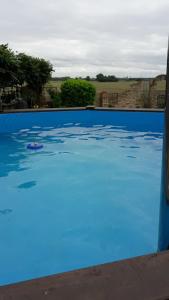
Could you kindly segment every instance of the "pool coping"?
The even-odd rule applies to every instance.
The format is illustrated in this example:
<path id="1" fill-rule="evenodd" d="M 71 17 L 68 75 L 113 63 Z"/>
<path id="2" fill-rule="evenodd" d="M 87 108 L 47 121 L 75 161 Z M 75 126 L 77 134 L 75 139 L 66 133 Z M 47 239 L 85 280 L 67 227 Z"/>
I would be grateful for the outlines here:
<path id="1" fill-rule="evenodd" d="M 56 299 L 61 300 L 65 300 L 69 299 L 76 300 L 123 300 L 165 300 L 169 299 L 169 251 L 158 253 L 156 253 L 140 257 L 129 259 L 80 270 L 65 273 L 28 281 L 11 285 L 0 287 L 0 300 L 21 300 L 25 299 L 32 300 L 52 300 Z"/>
<path id="2" fill-rule="evenodd" d="M 77 107 L 59 108 L 46 108 L 28 109 L 16 109 L 6 110 L 0 111 L 0 114 L 20 113 L 39 112 L 52 112 L 69 111 L 77 111 L 86 110 L 105 111 L 115 111 L 134 112 L 164 112 L 164 109 L 150 108 L 115 108 L 99 107 L 91 106 L 88 106 L 84 107 Z"/>

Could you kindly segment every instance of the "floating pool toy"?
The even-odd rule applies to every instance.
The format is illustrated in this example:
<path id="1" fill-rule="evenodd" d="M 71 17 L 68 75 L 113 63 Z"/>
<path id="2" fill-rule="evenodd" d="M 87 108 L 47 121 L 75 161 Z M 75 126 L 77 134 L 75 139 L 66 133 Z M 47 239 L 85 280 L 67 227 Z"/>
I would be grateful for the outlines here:
<path id="1" fill-rule="evenodd" d="M 33 142 L 35 143 L 31 143 L 27 145 L 27 149 L 32 150 L 39 150 L 43 148 L 43 144 L 37 143 Z"/>

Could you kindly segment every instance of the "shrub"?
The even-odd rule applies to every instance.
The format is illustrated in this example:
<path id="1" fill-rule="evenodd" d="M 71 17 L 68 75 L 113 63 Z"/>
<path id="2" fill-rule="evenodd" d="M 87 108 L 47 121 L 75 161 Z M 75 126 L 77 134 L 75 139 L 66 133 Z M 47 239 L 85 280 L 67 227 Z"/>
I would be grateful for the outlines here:
<path id="1" fill-rule="evenodd" d="M 94 104 L 93 103 L 95 98 L 96 90 L 94 86 L 90 83 L 84 80 L 76 79 L 69 79 L 62 83 L 61 88 L 61 93 L 62 105 L 68 107 L 80 107 L 90 105 Z"/>
<path id="2" fill-rule="evenodd" d="M 49 87 L 48 92 L 51 98 L 53 103 L 53 107 L 58 108 L 56 107 L 61 107 L 62 105 L 61 97 L 61 93 L 60 92 L 59 93 L 57 89 L 50 88 Z"/>

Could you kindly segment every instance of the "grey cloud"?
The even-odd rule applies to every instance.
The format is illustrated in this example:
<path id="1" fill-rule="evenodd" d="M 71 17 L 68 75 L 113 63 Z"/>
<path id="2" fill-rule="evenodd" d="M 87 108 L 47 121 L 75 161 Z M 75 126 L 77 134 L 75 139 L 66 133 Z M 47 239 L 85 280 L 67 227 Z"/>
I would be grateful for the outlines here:
<path id="1" fill-rule="evenodd" d="M 29 0 L 29 2 L 24 0 L 8 0 L 4 1 L 0 0 L 1 9 L 0 14 L 0 31 L 1 43 L 9 43 L 9 46 L 19 51 L 24 51 L 31 54 L 44 57 L 52 62 L 54 66 L 56 75 L 89 75 L 93 76 L 99 72 L 111 73 L 120 76 L 151 76 L 165 72 L 166 64 L 166 60 L 168 25 L 168 17 L 169 5 L 168 1 L 164 0 L 159 1 L 155 0 L 119 0 L 118 2 L 114 0 L 85 0 L 64 0 L 60 1 L 52 0 Z"/>

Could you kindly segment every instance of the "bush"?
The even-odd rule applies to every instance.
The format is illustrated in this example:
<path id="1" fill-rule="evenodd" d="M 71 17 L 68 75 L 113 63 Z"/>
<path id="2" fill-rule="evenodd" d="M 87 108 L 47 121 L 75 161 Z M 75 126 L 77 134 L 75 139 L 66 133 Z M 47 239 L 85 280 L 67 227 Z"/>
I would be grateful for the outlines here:
<path id="1" fill-rule="evenodd" d="M 89 105 L 92 105 L 95 99 L 96 90 L 94 86 L 90 83 L 84 80 L 76 79 L 69 79 L 62 83 L 61 88 L 61 93 L 62 105 L 66 107 L 81 107 Z"/>
<path id="2" fill-rule="evenodd" d="M 51 98 L 53 103 L 53 107 L 57 108 L 58 106 L 58 108 L 62 106 L 61 95 L 61 93 L 56 89 L 49 88 L 48 91 L 49 94 Z"/>

